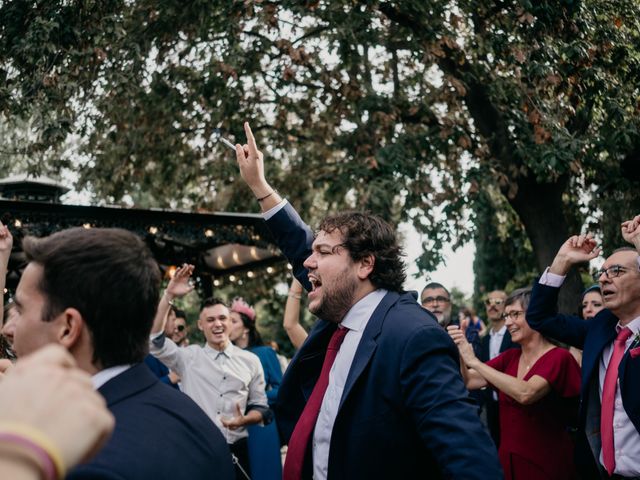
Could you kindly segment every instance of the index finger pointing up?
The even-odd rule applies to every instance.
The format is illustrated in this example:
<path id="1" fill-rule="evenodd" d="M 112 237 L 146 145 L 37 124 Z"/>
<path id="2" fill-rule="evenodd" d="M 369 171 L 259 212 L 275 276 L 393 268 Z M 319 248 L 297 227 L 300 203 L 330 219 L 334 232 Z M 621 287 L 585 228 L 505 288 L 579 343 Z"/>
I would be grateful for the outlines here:
<path id="1" fill-rule="evenodd" d="M 257 154 L 258 150 L 255 140 L 248 122 L 244 122 L 244 128 L 246 135 L 250 154 Z"/>

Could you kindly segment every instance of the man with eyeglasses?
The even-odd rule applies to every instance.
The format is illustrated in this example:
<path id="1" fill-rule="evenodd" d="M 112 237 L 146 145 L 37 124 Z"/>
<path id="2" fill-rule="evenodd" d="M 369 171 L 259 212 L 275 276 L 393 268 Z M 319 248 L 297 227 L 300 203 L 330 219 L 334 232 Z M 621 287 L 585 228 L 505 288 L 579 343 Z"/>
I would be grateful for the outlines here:
<path id="1" fill-rule="evenodd" d="M 452 306 L 449 292 L 442 284 L 435 282 L 431 282 L 425 286 L 421 294 L 421 302 L 422 306 L 431 312 L 436 318 L 439 324 L 446 328 L 451 322 L 451 316 Z"/>
<path id="2" fill-rule="evenodd" d="M 507 295 L 503 290 L 496 290 L 488 293 L 487 297 L 484 302 L 486 310 L 486 317 L 490 323 L 489 333 L 482 338 L 480 347 L 479 358 L 482 362 L 486 362 L 496 357 L 501 353 L 510 348 L 518 347 L 518 345 L 512 342 L 510 334 L 505 325 L 505 318 L 503 317 Z M 500 437 L 500 429 L 498 399 L 497 393 L 492 389 L 488 388 L 483 391 L 483 407 L 486 413 L 488 428 L 497 448 L 499 447 Z"/>
<path id="3" fill-rule="evenodd" d="M 622 237 L 635 246 L 635 250 L 628 247 L 619 249 L 609 256 L 595 276 L 602 291 L 605 308 L 588 323 L 576 316 L 557 313 L 557 297 L 559 288 L 572 265 L 590 261 L 601 252 L 591 235 L 572 236 L 562 245 L 552 263 L 534 286 L 527 314 L 528 325 L 545 335 L 583 350 L 580 426 L 587 436 L 581 438 L 583 445 L 577 444 L 576 457 L 579 469 L 585 470 L 590 450 L 597 465 L 592 466 L 602 478 L 640 478 L 640 384 L 637 380 L 640 376 L 640 247 L 640 216 L 625 222 L 621 226 Z"/>

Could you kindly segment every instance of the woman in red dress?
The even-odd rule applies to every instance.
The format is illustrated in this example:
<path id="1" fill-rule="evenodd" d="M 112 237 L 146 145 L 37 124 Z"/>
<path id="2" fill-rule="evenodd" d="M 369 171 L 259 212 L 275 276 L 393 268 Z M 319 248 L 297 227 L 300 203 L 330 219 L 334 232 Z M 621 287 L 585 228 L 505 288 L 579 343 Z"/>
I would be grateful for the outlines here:
<path id="1" fill-rule="evenodd" d="M 527 325 L 525 314 L 530 296 L 530 289 L 520 289 L 513 292 L 505 302 L 505 323 L 514 342 L 520 344 L 521 349 L 509 349 L 489 362 L 483 363 L 476 357 L 463 332 L 456 326 L 448 327 L 449 334 L 457 345 L 463 362 L 461 370 L 467 386 L 471 391 L 489 385 L 499 390 L 499 399 L 501 438 L 499 456 L 507 480 L 568 480 L 576 477 L 573 459 L 573 443 L 568 430 L 577 416 L 580 387 L 580 368 L 571 354 L 566 350 L 555 346 Z"/>

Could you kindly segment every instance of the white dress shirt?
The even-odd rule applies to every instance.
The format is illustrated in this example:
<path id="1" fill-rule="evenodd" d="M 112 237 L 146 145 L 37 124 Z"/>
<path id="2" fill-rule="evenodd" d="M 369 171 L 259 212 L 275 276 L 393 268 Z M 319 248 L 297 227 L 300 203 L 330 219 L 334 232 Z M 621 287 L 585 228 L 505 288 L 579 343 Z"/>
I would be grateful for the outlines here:
<path id="1" fill-rule="evenodd" d="M 496 358 L 500 353 L 500 348 L 505 334 L 507 330 L 506 324 L 502 324 L 504 325 L 497 331 L 490 329 L 489 358 L 490 360 Z M 496 401 L 498 401 L 498 395 L 495 389 L 492 393 L 492 398 Z"/>
<path id="2" fill-rule="evenodd" d="M 313 479 L 318 480 L 323 480 L 327 478 L 330 445 L 332 431 L 345 384 L 357 349 L 369 320 L 382 299 L 388 292 L 382 288 L 372 292 L 353 305 L 341 322 L 341 326 L 349 330 L 338 352 L 329 374 L 329 383 L 323 399 L 313 435 Z"/>
<path id="3" fill-rule="evenodd" d="M 179 347 L 161 332 L 151 337 L 150 352 L 181 377 L 181 390 L 191 397 L 216 424 L 230 444 L 248 436 L 246 428 L 242 427 L 235 430 L 226 430 L 220 419 L 236 417 L 236 404 L 240 404 L 240 410 L 244 413 L 249 405 L 268 409 L 266 394 L 264 374 L 259 358 L 254 354 L 239 348 L 229 342 L 224 351 L 220 352 L 208 346 L 191 345 L 187 347 Z"/>
<path id="4" fill-rule="evenodd" d="M 506 324 L 504 324 L 499 330 L 495 331 L 492 328 L 489 333 L 490 334 L 489 353 L 489 359 L 492 360 L 500 354 L 500 348 L 505 334 L 507 330 Z"/>
<path id="5" fill-rule="evenodd" d="M 633 424 L 623 406 L 620 389 L 618 387 L 615 392 L 613 426 L 615 466 L 614 473 L 626 477 L 640 476 L 640 435 Z M 608 345 L 604 347 L 599 363 L 599 391 L 600 401 L 602 398 L 602 391 L 608 365 L 613 353 L 613 341 Z M 560 287 L 566 277 L 549 272 L 547 267 L 539 282 L 544 285 L 555 287 Z M 640 316 L 626 325 L 633 333 L 626 342 L 626 351 L 640 332 Z M 599 457 L 600 464 L 604 464 L 601 450 Z M 618 323 L 616 327 L 616 332 L 620 331 L 621 327 Z M 633 381 L 631 378 L 626 381 Z"/>

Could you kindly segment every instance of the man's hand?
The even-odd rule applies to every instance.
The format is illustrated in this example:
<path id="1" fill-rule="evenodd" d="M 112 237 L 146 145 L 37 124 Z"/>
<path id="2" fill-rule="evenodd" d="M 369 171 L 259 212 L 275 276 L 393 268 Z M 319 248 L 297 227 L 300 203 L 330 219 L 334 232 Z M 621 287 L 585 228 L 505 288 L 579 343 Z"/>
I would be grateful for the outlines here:
<path id="1" fill-rule="evenodd" d="M 457 346 L 461 357 L 464 363 L 469 367 L 473 367 L 473 365 L 479 361 L 474 352 L 472 346 L 468 342 L 463 331 L 456 325 L 448 325 L 447 331 L 454 342 Z"/>
<path id="2" fill-rule="evenodd" d="M 0 223 L 0 259 L 7 265 L 12 248 L 13 244 L 13 238 L 7 226 Z"/>
<path id="3" fill-rule="evenodd" d="M 175 298 L 180 298 L 191 292 L 195 287 L 189 282 L 194 270 L 194 265 L 188 264 L 184 264 L 177 269 L 168 284 L 165 293 L 171 301 Z"/>
<path id="4" fill-rule="evenodd" d="M 173 371 L 171 370 L 168 375 L 169 377 L 169 381 L 174 385 L 180 382 L 180 376 Z"/>
<path id="5" fill-rule="evenodd" d="M 242 412 L 240 405 L 237 402 L 236 407 L 236 416 L 230 418 L 226 417 L 221 417 L 220 420 L 223 425 L 230 430 L 235 430 L 242 427 L 246 424 L 245 417 Z"/>
<path id="6" fill-rule="evenodd" d="M 591 233 L 580 235 L 575 235 L 569 238 L 559 249 L 549 269 L 550 272 L 559 275 L 566 275 L 571 267 L 571 266 L 579 263 L 588 262 L 600 255 L 601 249 L 593 238 Z"/>
<path id="7" fill-rule="evenodd" d="M 241 176 L 257 198 L 261 198 L 267 195 L 273 190 L 266 181 L 264 173 L 264 157 L 262 152 L 258 148 L 250 127 L 248 122 L 244 122 L 244 128 L 248 143 L 242 146 L 239 144 L 236 145 L 236 154 Z"/>
<path id="8" fill-rule="evenodd" d="M 634 245 L 640 254 L 640 215 L 636 215 L 633 219 L 625 221 L 621 225 L 621 232 L 624 240 Z"/>

